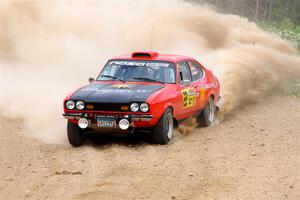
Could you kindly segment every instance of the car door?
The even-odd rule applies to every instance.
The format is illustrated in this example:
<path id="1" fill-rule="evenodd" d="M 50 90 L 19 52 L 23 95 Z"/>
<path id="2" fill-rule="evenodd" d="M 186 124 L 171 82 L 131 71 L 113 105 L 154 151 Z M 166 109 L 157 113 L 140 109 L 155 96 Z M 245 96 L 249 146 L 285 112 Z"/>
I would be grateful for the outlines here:
<path id="1" fill-rule="evenodd" d="M 196 111 L 203 108 L 205 105 L 205 95 L 206 93 L 204 75 L 204 71 L 200 65 L 195 61 L 190 61 L 188 62 L 191 73 L 192 78 L 192 82 L 191 86 L 195 89 L 196 97 L 194 110 Z"/>
<path id="2" fill-rule="evenodd" d="M 178 84 L 180 95 L 180 101 L 179 107 L 181 112 L 180 113 L 180 118 L 185 118 L 191 116 L 195 109 L 196 103 L 196 93 L 195 89 L 192 84 L 192 77 L 188 61 L 178 62 Z"/>

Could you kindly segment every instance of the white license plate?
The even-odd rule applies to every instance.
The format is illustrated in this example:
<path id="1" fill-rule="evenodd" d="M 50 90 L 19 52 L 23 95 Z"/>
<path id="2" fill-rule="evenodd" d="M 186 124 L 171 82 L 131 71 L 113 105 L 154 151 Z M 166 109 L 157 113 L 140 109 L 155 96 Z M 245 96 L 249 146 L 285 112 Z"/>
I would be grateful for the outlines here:
<path id="1" fill-rule="evenodd" d="M 116 120 L 113 118 L 97 118 L 97 125 L 100 127 L 116 127 Z"/>

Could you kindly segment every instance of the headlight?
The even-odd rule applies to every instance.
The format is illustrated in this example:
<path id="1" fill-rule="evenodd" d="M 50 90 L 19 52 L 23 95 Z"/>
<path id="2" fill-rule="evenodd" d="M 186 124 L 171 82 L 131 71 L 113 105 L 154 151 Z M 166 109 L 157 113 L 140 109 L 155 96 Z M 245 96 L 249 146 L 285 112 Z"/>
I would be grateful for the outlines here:
<path id="1" fill-rule="evenodd" d="M 124 130 L 128 129 L 130 124 L 128 120 L 126 119 L 121 119 L 119 122 L 119 127 L 123 130 Z"/>
<path id="2" fill-rule="evenodd" d="M 132 103 L 130 107 L 131 109 L 131 111 L 136 112 L 139 110 L 139 105 L 136 103 Z"/>
<path id="3" fill-rule="evenodd" d="M 84 102 L 82 101 L 77 101 L 76 104 L 76 108 L 80 110 L 84 109 Z"/>
<path id="4" fill-rule="evenodd" d="M 78 121 L 78 126 L 82 129 L 84 129 L 88 127 L 89 123 L 87 119 L 85 118 L 80 118 Z"/>
<path id="5" fill-rule="evenodd" d="M 145 112 L 149 111 L 149 105 L 146 103 L 142 103 L 140 106 L 140 110 L 143 112 Z"/>
<path id="6" fill-rule="evenodd" d="M 71 110 L 72 109 L 76 108 L 75 107 L 75 102 L 71 100 L 69 101 L 67 101 L 66 104 L 66 108 Z"/>

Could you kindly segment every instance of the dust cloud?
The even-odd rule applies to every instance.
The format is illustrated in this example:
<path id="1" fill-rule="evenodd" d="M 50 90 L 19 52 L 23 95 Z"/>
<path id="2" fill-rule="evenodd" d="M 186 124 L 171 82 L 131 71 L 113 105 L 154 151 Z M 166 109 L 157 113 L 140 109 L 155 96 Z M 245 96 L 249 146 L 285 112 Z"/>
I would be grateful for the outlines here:
<path id="1" fill-rule="evenodd" d="M 24 120 L 31 135 L 48 143 L 64 143 L 66 122 L 62 116 L 62 101 L 69 91 L 88 83 L 88 77 L 96 77 L 104 63 L 109 57 L 138 50 L 155 50 L 159 52 L 189 55 L 196 58 L 214 72 L 221 82 L 221 112 L 222 118 L 242 104 L 259 100 L 280 88 L 283 82 L 294 76 L 299 78 L 300 59 L 296 51 L 288 42 L 261 30 L 253 23 L 239 16 L 219 14 L 206 6 L 193 5 L 182 1 L 156 1 L 155 3 L 147 1 L 128 1 L 116 2 L 110 1 L 38 2 L 15 2 L 1 1 L 0 15 L 1 19 L 0 47 L 1 67 L 1 115 L 8 117 Z"/>

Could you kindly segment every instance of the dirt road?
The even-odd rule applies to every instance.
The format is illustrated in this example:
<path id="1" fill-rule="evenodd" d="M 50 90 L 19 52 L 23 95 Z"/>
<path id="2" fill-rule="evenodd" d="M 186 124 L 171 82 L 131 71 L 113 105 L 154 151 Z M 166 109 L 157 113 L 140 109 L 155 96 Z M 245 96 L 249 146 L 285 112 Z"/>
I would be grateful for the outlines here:
<path id="1" fill-rule="evenodd" d="M 53 145 L 45 144 L 26 136 L 27 132 L 22 122 L 1 118 L 1 172 L 0 195 L 1 199 L 290 199 L 295 200 L 300 198 L 299 170 L 300 166 L 300 98 L 275 96 L 259 104 L 246 106 L 237 111 L 220 124 L 213 127 L 202 129 L 197 129 L 187 136 L 183 136 L 176 132 L 175 138 L 172 144 L 164 146 L 151 145 L 135 139 L 125 138 L 105 138 L 105 141 L 95 144 L 90 142 L 81 148 L 73 148 L 68 145 Z"/>

